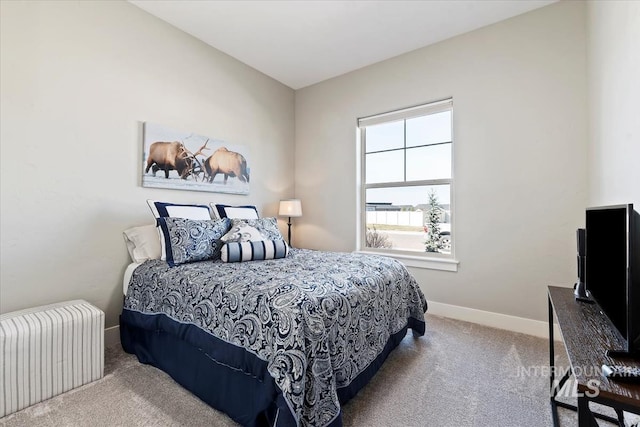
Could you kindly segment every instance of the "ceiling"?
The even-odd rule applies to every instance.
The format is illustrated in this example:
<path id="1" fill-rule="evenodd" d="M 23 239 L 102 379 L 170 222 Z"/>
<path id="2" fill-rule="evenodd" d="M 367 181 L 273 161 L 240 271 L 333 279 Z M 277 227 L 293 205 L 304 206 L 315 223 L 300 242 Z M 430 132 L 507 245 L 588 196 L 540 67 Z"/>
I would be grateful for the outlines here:
<path id="1" fill-rule="evenodd" d="M 558 0 L 438 0 L 416 1 L 226 1 L 181 0 L 130 0 L 131 3 L 290 87 L 298 89 L 490 24 L 545 6 Z"/>

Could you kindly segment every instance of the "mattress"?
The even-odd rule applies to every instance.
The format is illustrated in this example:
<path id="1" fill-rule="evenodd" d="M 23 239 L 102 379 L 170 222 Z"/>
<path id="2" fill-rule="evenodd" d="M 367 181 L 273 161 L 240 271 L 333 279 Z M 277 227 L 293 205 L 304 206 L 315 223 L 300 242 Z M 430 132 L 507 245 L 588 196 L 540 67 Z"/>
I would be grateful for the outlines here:
<path id="1" fill-rule="evenodd" d="M 127 266 L 124 273 L 123 282 L 123 295 L 126 295 L 129 285 L 132 276 L 135 269 L 143 263 L 139 263 L 133 262 Z"/>

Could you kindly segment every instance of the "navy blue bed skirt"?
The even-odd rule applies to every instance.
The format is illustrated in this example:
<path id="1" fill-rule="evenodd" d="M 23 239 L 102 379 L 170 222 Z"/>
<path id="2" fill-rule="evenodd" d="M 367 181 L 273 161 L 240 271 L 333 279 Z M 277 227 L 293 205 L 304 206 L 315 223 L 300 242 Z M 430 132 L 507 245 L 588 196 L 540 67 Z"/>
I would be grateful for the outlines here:
<path id="1" fill-rule="evenodd" d="M 176 322 L 163 314 L 148 315 L 124 309 L 120 317 L 120 335 L 123 348 L 128 353 L 135 354 L 140 362 L 154 366 L 169 374 L 173 379 L 212 407 L 225 413 L 241 425 L 249 427 L 292 427 L 297 424 L 281 392 L 267 370 L 267 363 L 245 349 L 221 340 L 193 325 Z M 424 335 L 425 323 L 410 318 L 408 324 L 401 330 L 391 336 L 383 350 L 374 361 L 347 386 L 337 390 L 339 401 L 343 404 L 350 400 L 375 374 L 391 352 L 405 336 L 408 328 L 413 329 L 416 335 Z M 342 419 L 340 414 L 332 423 L 330 427 L 342 426 Z"/>

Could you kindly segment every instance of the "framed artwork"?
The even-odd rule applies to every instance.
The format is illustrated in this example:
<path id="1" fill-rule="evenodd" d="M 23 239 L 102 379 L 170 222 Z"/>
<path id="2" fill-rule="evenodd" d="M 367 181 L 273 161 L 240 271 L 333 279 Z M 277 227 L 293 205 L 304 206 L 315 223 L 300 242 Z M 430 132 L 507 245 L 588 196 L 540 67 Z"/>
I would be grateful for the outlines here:
<path id="1" fill-rule="evenodd" d="M 143 154 L 142 187 L 242 194 L 249 194 L 250 172 L 248 149 L 242 145 L 234 144 L 189 132 L 178 131 L 155 123 L 145 122 L 143 126 Z"/>

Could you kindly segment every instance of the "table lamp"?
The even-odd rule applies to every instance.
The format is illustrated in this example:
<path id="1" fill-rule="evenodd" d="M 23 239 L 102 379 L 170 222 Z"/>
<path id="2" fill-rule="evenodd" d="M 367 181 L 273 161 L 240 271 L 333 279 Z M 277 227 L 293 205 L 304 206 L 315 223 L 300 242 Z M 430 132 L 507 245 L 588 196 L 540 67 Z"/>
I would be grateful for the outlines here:
<path id="1" fill-rule="evenodd" d="M 288 217 L 288 241 L 290 247 L 291 245 L 291 217 L 298 217 L 302 216 L 301 200 L 297 199 L 288 199 L 286 200 L 281 200 L 279 206 L 279 216 L 284 216 Z"/>

